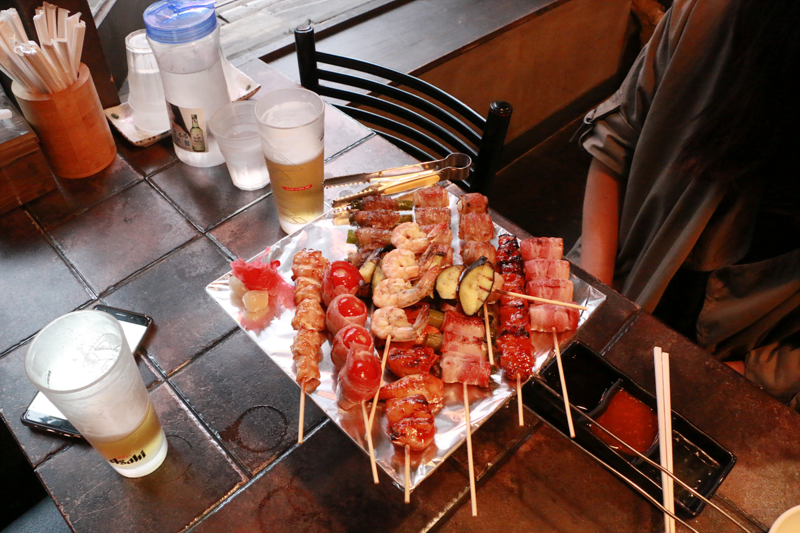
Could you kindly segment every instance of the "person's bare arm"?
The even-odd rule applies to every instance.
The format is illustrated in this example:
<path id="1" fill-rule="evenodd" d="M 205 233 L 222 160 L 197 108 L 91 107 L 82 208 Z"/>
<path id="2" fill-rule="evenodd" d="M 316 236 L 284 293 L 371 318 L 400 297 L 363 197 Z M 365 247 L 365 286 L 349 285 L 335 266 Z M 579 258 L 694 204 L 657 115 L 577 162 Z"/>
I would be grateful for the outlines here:
<path id="1" fill-rule="evenodd" d="M 620 179 L 617 173 L 598 160 L 593 158 L 588 174 L 583 209 L 581 263 L 581 267 L 609 286 L 612 284 L 617 250 L 619 225 Z"/>

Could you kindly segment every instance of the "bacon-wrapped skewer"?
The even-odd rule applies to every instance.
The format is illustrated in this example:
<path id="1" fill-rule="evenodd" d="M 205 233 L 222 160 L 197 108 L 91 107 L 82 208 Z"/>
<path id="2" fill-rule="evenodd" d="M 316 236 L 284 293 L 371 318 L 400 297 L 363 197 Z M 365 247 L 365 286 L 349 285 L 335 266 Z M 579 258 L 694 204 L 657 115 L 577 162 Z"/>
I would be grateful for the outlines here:
<path id="1" fill-rule="evenodd" d="M 496 258 L 496 249 L 490 242 L 470 241 L 462 241 L 461 256 L 464 264 L 469 265 L 476 261 L 481 257 L 485 257 L 490 263 L 495 264 Z"/>
<path id="2" fill-rule="evenodd" d="M 332 361 L 337 368 L 341 368 L 345 364 L 347 354 L 351 348 L 357 347 L 363 350 L 370 351 L 374 351 L 374 341 L 369 331 L 364 327 L 356 325 L 349 325 L 339 330 L 332 341 L 331 356 Z"/>
<path id="3" fill-rule="evenodd" d="M 345 364 L 338 373 L 337 403 L 343 409 L 348 410 L 355 406 L 372 398 L 375 394 L 381 382 L 381 362 L 374 356 L 374 351 L 361 349 L 353 346 L 348 353 Z"/>
<path id="4" fill-rule="evenodd" d="M 565 302 L 572 302 L 574 290 L 571 280 L 547 278 L 541 278 L 526 282 L 526 292 L 529 296 Z"/>
<path id="5" fill-rule="evenodd" d="M 568 280 L 570 275 L 570 266 L 568 261 L 564 260 L 538 259 L 533 259 L 524 262 L 525 273 L 526 277 L 529 281 L 542 278 L 559 279 Z"/>
<path id="6" fill-rule="evenodd" d="M 446 311 L 442 329 L 444 336 L 441 365 L 442 371 L 442 380 L 447 383 L 453 383 L 457 382 L 484 387 L 488 387 L 492 367 L 486 359 L 488 351 L 486 345 L 484 324 L 480 317 L 469 317 L 454 311 Z"/>
<path id="7" fill-rule="evenodd" d="M 351 205 L 354 209 L 366 211 L 375 210 L 391 210 L 395 211 L 410 210 L 415 206 L 412 201 L 399 199 L 380 195 L 371 195 L 354 200 Z"/>
<path id="8" fill-rule="evenodd" d="M 360 252 L 369 252 L 374 250 L 391 244 L 391 239 L 392 231 L 387 229 L 373 228 L 356 228 L 358 229 L 348 231 L 347 240 L 347 244 L 355 244 Z"/>
<path id="9" fill-rule="evenodd" d="M 386 229 L 391 229 L 401 223 L 410 222 L 412 218 L 411 214 L 390 210 L 366 210 L 362 211 L 355 211 L 351 212 L 349 219 L 352 224 L 363 227 L 368 227 Z"/>
<path id="10" fill-rule="evenodd" d="M 449 196 L 447 192 L 444 188 L 435 185 L 415 190 L 413 197 L 415 207 L 449 207 Z"/>
<path id="11" fill-rule="evenodd" d="M 468 193 L 459 198 L 457 205 L 458 211 L 462 216 L 467 213 L 488 213 L 488 198 L 480 193 Z"/>
<path id="12" fill-rule="evenodd" d="M 326 328 L 332 335 L 337 335 L 340 330 L 349 325 L 365 326 L 368 314 L 366 305 L 358 298 L 350 294 L 340 294 L 333 299 L 327 309 L 325 317 L 325 322 Z"/>
<path id="13" fill-rule="evenodd" d="M 451 215 L 449 207 L 417 207 L 415 210 L 415 216 L 416 222 L 420 225 L 428 225 L 444 223 L 449 224 Z"/>
<path id="14" fill-rule="evenodd" d="M 459 238 L 465 241 L 472 241 L 489 242 L 494 236 L 494 226 L 491 217 L 488 213 L 466 213 L 460 216 L 459 227 Z"/>
<path id="15" fill-rule="evenodd" d="M 524 261 L 535 259 L 547 259 L 558 260 L 562 258 L 563 254 L 563 241 L 561 238 L 549 237 L 543 237 L 541 238 L 534 237 L 523 240 L 520 244 L 520 250 Z"/>

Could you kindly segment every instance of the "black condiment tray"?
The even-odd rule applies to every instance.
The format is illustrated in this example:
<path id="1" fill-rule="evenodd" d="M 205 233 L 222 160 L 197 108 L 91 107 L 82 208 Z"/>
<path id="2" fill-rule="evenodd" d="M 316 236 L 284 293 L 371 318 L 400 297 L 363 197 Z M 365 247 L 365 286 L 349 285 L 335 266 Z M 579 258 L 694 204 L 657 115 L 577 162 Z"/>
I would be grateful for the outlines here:
<path id="1" fill-rule="evenodd" d="M 614 393 L 621 388 L 657 412 L 655 397 L 643 389 L 631 379 L 586 345 L 575 341 L 561 354 L 570 402 L 575 407 L 595 420 L 603 412 Z M 673 410 L 673 451 L 675 475 L 709 500 L 736 463 L 736 457 L 728 450 Z M 661 471 L 637 456 L 630 456 L 615 451 L 598 438 L 590 429 L 590 422 L 573 409 L 572 413 L 576 436 L 574 442 L 599 459 L 603 465 L 612 468 L 629 479 L 660 503 L 663 499 L 661 486 Z M 569 433 L 565 413 L 557 364 L 554 358 L 540 372 L 540 381 L 532 380 L 523 391 L 524 402 L 547 423 L 568 437 Z M 675 483 L 675 509 L 678 516 L 685 519 L 697 516 L 705 506 L 704 501 Z M 644 454 L 655 463 L 659 463 L 658 439 Z M 697 476 L 686 476 L 686 469 L 692 466 L 696 470 Z M 553 394 L 548 387 L 559 394 Z"/>

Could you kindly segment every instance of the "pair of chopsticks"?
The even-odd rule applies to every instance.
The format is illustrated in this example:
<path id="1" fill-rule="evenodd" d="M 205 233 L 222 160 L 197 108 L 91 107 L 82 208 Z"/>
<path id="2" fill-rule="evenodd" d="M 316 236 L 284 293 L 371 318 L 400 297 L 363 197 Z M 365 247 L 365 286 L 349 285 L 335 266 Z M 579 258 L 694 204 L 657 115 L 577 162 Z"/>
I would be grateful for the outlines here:
<path id="1" fill-rule="evenodd" d="M 86 27 L 85 22 L 80 20 L 80 12 L 69 16 L 69 11 L 46 2 L 37 10 L 33 20 L 39 43 L 29 40 L 17 11 L 12 8 L 0 12 L 0 68 L 8 76 L 31 92 L 43 94 L 55 93 L 67 88 L 77 80 Z"/>
<path id="2" fill-rule="evenodd" d="M 582 418 L 614 439 L 631 453 L 658 470 L 664 475 L 676 482 L 686 490 L 716 510 L 745 533 L 751 533 L 751 530 L 746 527 L 729 514 L 722 508 L 677 477 L 668 469 L 638 451 L 600 424 L 590 416 L 570 403 L 568 409 L 573 410 Z M 582 446 L 578 446 L 579 449 L 624 481 L 660 510 L 674 522 L 676 520 L 694 533 L 699 532 L 676 515 L 674 510 L 669 510 L 633 481 Z M 537 383 L 555 397 L 562 396 L 544 381 L 539 379 Z M 662 480 L 662 487 L 665 485 Z"/>
<path id="3" fill-rule="evenodd" d="M 669 513 L 665 512 L 664 518 L 665 522 L 665 533 L 675 533 L 674 506 L 673 462 L 672 443 L 672 418 L 670 377 L 669 354 L 662 351 L 657 345 L 654 349 L 654 361 L 656 381 L 656 392 L 658 417 L 660 461 L 663 468 L 662 473 L 662 486 L 664 506 Z"/>

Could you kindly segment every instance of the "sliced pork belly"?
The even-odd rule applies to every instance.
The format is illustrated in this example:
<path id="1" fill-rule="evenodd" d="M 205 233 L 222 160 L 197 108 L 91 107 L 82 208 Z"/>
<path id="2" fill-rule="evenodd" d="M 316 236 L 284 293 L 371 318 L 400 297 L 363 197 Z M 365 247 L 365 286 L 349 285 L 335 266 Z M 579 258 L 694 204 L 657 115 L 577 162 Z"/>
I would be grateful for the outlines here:
<path id="1" fill-rule="evenodd" d="M 421 226 L 445 223 L 449 224 L 451 215 L 449 207 L 420 207 L 415 209 L 415 220 L 417 224 Z"/>
<path id="2" fill-rule="evenodd" d="M 405 221 L 409 221 L 411 217 L 408 212 L 403 213 L 398 211 L 388 210 L 363 210 L 361 211 L 355 211 L 351 214 L 350 218 L 352 222 L 359 226 L 386 229 L 391 229 Z"/>
<path id="3" fill-rule="evenodd" d="M 444 188 L 437 186 L 431 186 L 415 190 L 414 195 L 413 194 L 415 207 L 442 207 L 449 208 L 449 196 L 447 192 Z"/>
<path id="4" fill-rule="evenodd" d="M 484 388 L 488 388 L 491 371 L 491 366 L 488 361 L 474 361 L 466 359 L 462 357 L 453 357 L 443 356 L 441 363 L 442 373 L 442 381 L 446 383 L 465 383 L 469 385 L 476 385 Z"/>
<path id="5" fill-rule="evenodd" d="M 523 259 L 526 261 L 534 259 L 545 259 L 560 260 L 563 255 L 563 240 L 560 238 L 550 238 L 546 237 L 540 238 L 533 237 L 533 238 L 524 239 L 520 244 L 520 249 Z"/>
<path id="6" fill-rule="evenodd" d="M 446 311 L 442 326 L 442 331 L 446 333 L 448 332 L 457 334 L 467 338 L 482 338 L 485 336 L 484 323 L 480 317 L 468 317 L 460 313 L 453 311 Z"/>
<path id="7" fill-rule="evenodd" d="M 474 337 L 466 337 L 450 332 L 444 332 L 444 340 L 441 351 L 443 357 L 451 357 L 455 356 L 464 358 L 475 361 L 485 360 L 488 354 L 488 349 L 486 343 L 482 338 Z"/>
<path id="8" fill-rule="evenodd" d="M 573 300 L 573 284 L 570 280 L 558 279 L 541 278 L 530 281 L 526 284 L 526 291 L 528 295 L 536 297 L 565 302 L 569 302 Z"/>
<path id="9" fill-rule="evenodd" d="M 487 197 L 479 193 L 469 193 L 462 196 L 457 202 L 457 206 L 458 212 L 462 215 L 469 213 L 487 213 L 488 199 Z"/>
<path id="10" fill-rule="evenodd" d="M 570 273 L 570 265 L 568 261 L 564 260 L 535 259 L 524 262 L 525 276 L 530 281 L 540 278 L 565 279 L 569 279 Z"/>
<path id="11" fill-rule="evenodd" d="M 529 310 L 531 321 L 531 331 L 551 332 L 553 327 L 557 333 L 577 329 L 579 317 L 579 312 L 577 309 L 551 304 L 539 304 L 530 306 Z"/>
<path id="12" fill-rule="evenodd" d="M 494 227 L 489 213 L 467 213 L 460 216 L 459 225 L 459 238 L 465 241 L 470 241 L 489 242 L 494 236 Z"/>
<path id="13" fill-rule="evenodd" d="M 461 246 L 461 254 L 464 265 L 468 265 L 479 259 L 480 257 L 484 257 L 494 265 L 496 260 L 496 249 L 490 242 L 468 241 L 462 241 Z"/>

